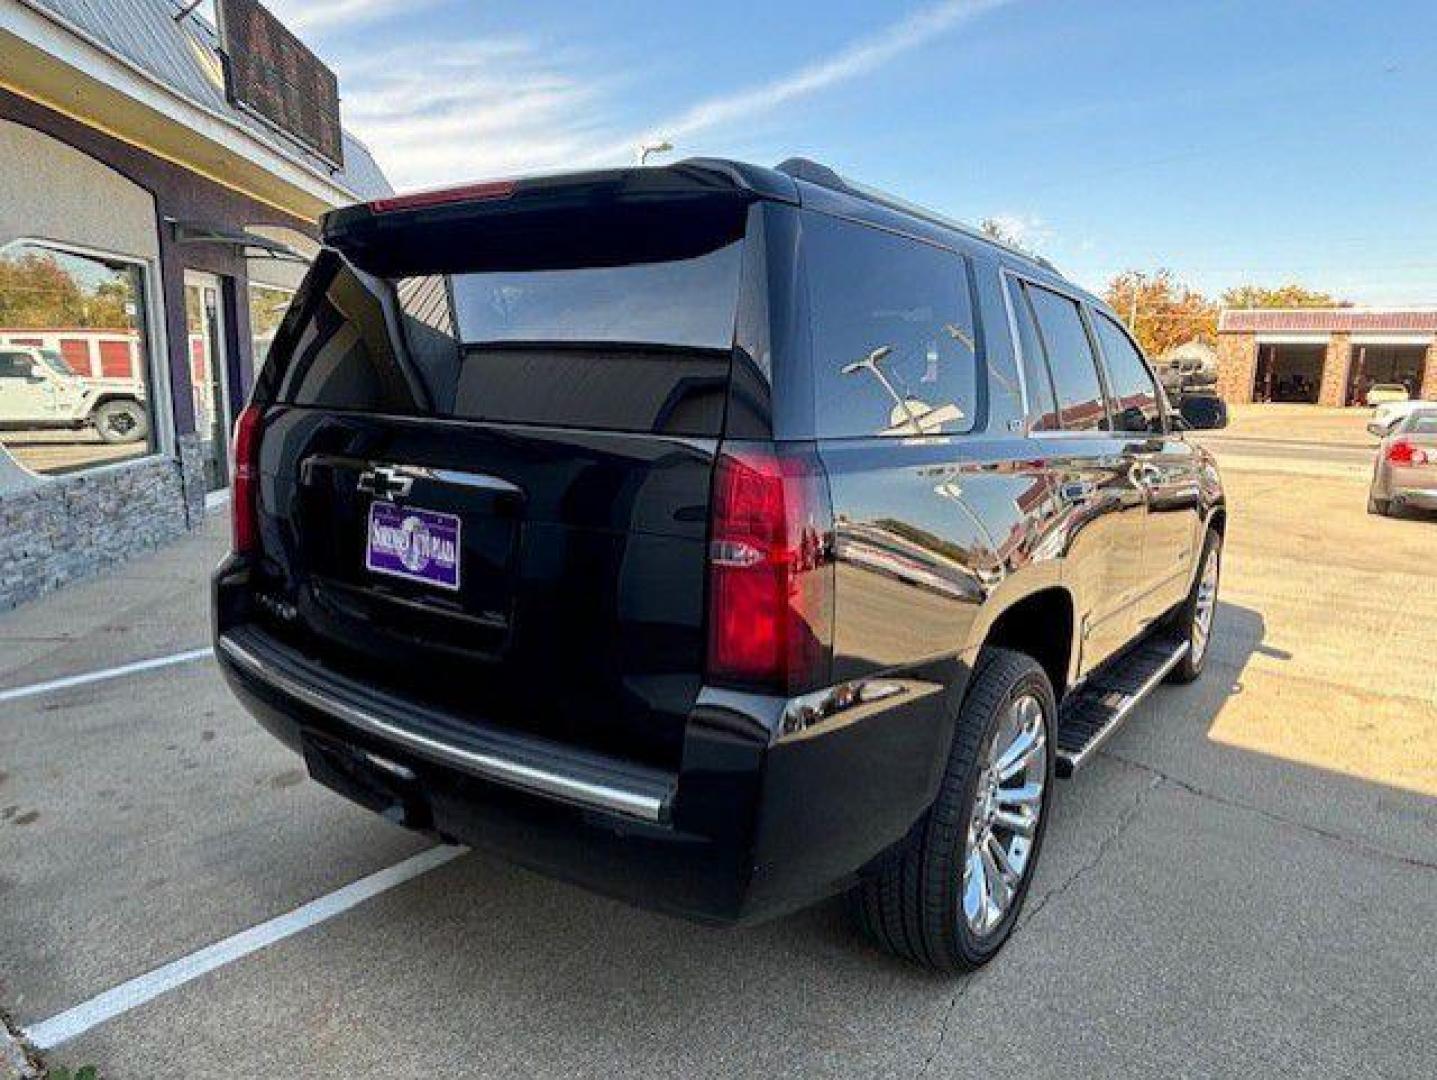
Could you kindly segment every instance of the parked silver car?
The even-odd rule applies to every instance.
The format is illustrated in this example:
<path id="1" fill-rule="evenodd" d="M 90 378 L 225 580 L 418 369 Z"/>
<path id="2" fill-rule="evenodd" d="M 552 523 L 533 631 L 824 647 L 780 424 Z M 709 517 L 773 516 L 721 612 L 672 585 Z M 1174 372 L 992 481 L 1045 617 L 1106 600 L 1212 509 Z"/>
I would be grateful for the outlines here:
<path id="1" fill-rule="evenodd" d="M 1437 401 L 1423 400 L 1407 400 L 1398 402 L 1389 402 L 1375 407 L 1371 419 L 1366 426 L 1369 433 L 1381 438 L 1388 436 L 1402 420 L 1415 411 L 1437 408 Z"/>
<path id="2" fill-rule="evenodd" d="M 1385 515 L 1394 509 L 1408 506 L 1437 511 L 1437 406 L 1414 411 L 1397 424 L 1380 445 L 1368 501 L 1368 512 Z"/>

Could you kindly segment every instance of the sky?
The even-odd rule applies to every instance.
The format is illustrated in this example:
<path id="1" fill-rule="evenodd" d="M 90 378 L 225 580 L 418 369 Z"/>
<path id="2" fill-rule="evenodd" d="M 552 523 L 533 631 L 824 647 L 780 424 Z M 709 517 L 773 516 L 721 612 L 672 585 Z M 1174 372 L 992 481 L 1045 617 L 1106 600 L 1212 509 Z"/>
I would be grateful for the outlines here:
<path id="1" fill-rule="evenodd" d="M 1119 270 L 1169 268 L 1181 280 L 1212 294 L 1239 282 L 1300 282 L 1362 304 L 1437 303 L 1437 4 L 1407 0 L 1192 2 L 1185 0 L 727 0 L 723 3 L 544 0 L 265 0 L 339 74 L 344 124 L 368 144 L 397 188 L 630 162 L 639 143 L 666 137 L 683 156 L 727 156 L 770 165 L 797 154 L 960 219 L 995 218 L 1078 282 L 1098 291 Z"/>

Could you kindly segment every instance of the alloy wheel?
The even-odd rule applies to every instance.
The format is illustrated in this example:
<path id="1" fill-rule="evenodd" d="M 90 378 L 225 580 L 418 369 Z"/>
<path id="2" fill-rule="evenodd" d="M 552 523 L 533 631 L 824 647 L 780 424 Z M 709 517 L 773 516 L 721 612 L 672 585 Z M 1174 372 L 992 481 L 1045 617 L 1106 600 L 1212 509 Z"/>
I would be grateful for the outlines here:
<path id="1" fill-rule="evenodd" d="M 1215 546 L 1209 552 L 1204 563 L 1194 604 L 1190 644 L 1194 664 L 1200 663 L 1210 640 L 1217 596 L 1220 562 L 1219 550 Z"/>
<path id="2" fill-rule="evenodd" d="M 962 914 L 972 933 L 981 937 L 993 932 L 1009 911 L 1030 868 L 1033 846 L 1043 808 L 1047 773 L 1048 718 L 1039 699 L 1029 692 L 1015 697 L 993 734 L 976 784 L 965 848 L 961 902 Z"/>

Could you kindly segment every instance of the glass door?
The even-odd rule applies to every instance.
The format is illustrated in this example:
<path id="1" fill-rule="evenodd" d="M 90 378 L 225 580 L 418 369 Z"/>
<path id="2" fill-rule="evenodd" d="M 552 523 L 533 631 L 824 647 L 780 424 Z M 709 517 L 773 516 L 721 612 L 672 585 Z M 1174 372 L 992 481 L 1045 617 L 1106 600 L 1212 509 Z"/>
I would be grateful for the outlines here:
<path id="1" fill-rule="evenodd" d="M 185 271 L 187 342 L 196 433 L 200 441 L 204 463 L 207 491 L 220 491 L 229 485 L 228 449 L 230 430 L 230 415 L 227 373 L 229 366 L 226 352 L 220 282 L 214 275 Z"/>

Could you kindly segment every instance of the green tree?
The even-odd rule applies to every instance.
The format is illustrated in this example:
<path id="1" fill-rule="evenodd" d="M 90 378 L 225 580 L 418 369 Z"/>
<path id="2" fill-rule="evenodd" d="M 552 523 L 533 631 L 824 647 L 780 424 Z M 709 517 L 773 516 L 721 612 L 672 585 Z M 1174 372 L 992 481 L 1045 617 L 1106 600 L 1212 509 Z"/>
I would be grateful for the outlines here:
<path id="1" fill-rule="evenodd" d="M 1221 295 L 1221 306 L 1229 308 L 1290 308 L 1313 307 L 1351 307 L 1350 301 L 1341 300 L 1326 292 L 1310 289 L 1298 283 L 1288 283 L 1273 287 L 1251 284 L 1245 284 L 1228 289 Z"/>

